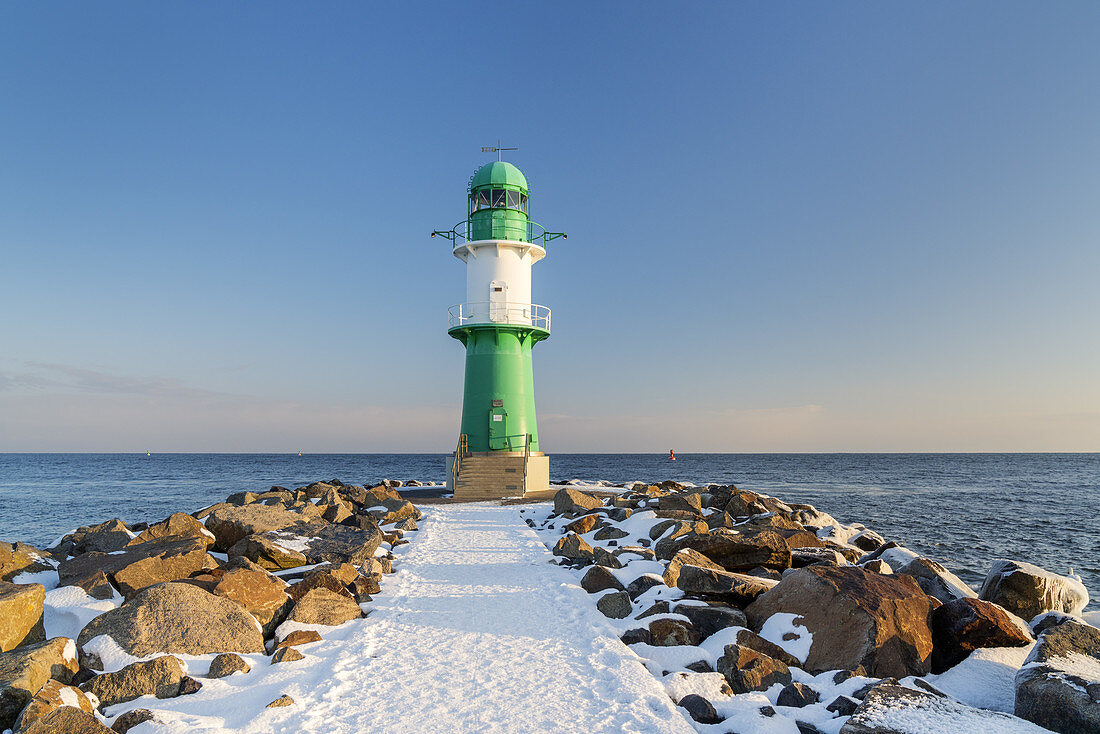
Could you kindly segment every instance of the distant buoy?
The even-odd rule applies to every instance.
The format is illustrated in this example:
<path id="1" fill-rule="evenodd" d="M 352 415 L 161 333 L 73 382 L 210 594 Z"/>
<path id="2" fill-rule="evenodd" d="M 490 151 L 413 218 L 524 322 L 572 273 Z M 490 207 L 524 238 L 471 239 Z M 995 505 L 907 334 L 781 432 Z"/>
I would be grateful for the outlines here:
<path id="1" fill-rule="evenodd" d="M 300 450 L 297 455 L 300 457 L 302 456 L 302 454 Z"/>
<path id="2" fill-rule="evenodd" d="M 146 455 L 149 456 L 151 455 L 150 452 L 149 453 L 148 450 Z"/>
<path id="3" fill-rule="evenodd" d="M 676 458 L 672 449 L 670 449 L 669 461 L 670 460 L 675 462 Z"/>

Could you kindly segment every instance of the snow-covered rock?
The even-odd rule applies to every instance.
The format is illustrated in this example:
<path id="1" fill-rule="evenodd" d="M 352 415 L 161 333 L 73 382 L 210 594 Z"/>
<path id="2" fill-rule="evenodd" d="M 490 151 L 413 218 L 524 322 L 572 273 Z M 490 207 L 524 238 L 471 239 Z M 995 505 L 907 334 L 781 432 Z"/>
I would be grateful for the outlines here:
<path id="1" fill-rule="evenodd" d="M 979 598 L 993 602 L 1027 620 L 1048 611 L 1058 611 L 1079 616 L 1089 601 L 1088 591 L 1078 579 L 1053 573 L 1032 564 L 1009 560 L 996 560 L 982 585 Z"/>

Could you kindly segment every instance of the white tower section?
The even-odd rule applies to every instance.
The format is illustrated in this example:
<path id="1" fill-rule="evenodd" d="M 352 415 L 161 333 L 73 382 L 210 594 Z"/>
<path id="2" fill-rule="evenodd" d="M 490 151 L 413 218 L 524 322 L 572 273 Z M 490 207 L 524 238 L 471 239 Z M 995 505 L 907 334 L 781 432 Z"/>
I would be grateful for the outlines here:
<path id="1" fill-rule="evenodd" d="M 549 309 L 532 303 L 531 274 L 533 264 L 546 257 L 546 250 L 538 244 L 508 240 L 480 240 L 461 244 L 454 248 L 453 254 L 466 263 L 467 287 L 466 302 L 452 310 L 452 325 L 463 323 L 495 323 L 539 326 L 549 329 Z"/>

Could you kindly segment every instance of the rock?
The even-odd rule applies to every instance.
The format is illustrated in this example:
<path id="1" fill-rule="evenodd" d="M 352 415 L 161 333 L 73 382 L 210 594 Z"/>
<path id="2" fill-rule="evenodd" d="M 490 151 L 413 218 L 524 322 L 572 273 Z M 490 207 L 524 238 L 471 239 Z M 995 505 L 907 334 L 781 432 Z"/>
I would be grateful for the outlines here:
<path id="1" fill-rule="evenodd" d="M 663 579 L 655 574 L 644 574 L 631 581 L 626 587 L 626 591 L 632 600 L 638 599 L 643 594 L 653 588 L 659 586 L 664 586 Z"/>
<path id="2" fill-rule="evenodd" d="M 1004 713 L 973 708 L 954 700 L 894 684 L 882 684 L 872 689 L 840 730 L 840 734 L 915 734 L 919 732 L 996 732 L 1000 734 L 1050 734 L 1043 730 Z"/>
<path id="3" fill-rule="evenodd" d="M 263 534 L 244 537 L 227 552 L 230 558 L 244 557 L 264 569 L 271 570 L 285 570 L 307 565 L 309 561 L 303 553 L 283 546 L 273 539 Z"/>
<path id="4" fill-rule="evenodd" d="M 421 518 L 422 514 L 411 502 L 401 499 L 386 498 L 378 505 L 368 510 L 368 514 L 380 525 L 398 522 L 410 518 L 415 520 Z"/>
<path id="5" fill-rule="evenodd" d="M 688 548 L 698 551 L 726 570 L 733 571 L 746 570 L 758 566 L 781 569 L 788 568 L 791 563 L 791 549 L 785 538 L 776 531 L 764 531 L 746 535 L 723 529 L 718 529 L 702 535 L 696 534 L 682 536 L 671 541 L 664 548 L 660 542 L 655 550 L 658 558 L 671 558 L 680 550 Z"/>
<path id="6" fill-rule="evenodd" d="M 609 569 L 618 569 L 623 567 L 617 556 L 600 546 L 594 546 L 593 551 L 593 559 L 596 564 Z"/>
<path id="7" fill-rule="evenodd" d="M 640 644 L 650 644 L 651 640 L 648 628 L 634 628 L 627 631 L 620 636 L 620 640 L 627 645 Z"/>
<path id="8" fill-rule="evenodd" d="M 884 574 L 892 574 L 893 570 L 889 564 L 880 558 L 866 562 L 860 566 L 866 571 Z"/>
<path id="9" fill-rule="evenodd" d="M 253 570 L 241 568 L 227 571 L 213 588 L 212 593 L 237 603 L 256 619 L 261 626 L 264 637 L 269 637 L 285 618 L 290 609 L 292 602 L 283 582 L 262 570 Z"/>
<path id="10" fill-rule="evenodd" d="M 206 516 L 205 526 L 216 538 L 216 547 L 221 551 L 226 552 L 246 536 L 280 529 L 306 521 L 315 521 L 321 519 L 321 511 L 311 504 L 304 506 L 300 512 L 288 510 L 281 505 L 270 506 L 257 503 L 240 506 L 224 505 L 217 506 Z"/>
<path id="11" fill-rule="evenodd" d="M 766 690 L 776 683 L 789 684 L 792 679 L 788 666 L 781 662 L 764 654 L 740 645 L 727 645 L 723 654 L 717 661 L 717 672 L 722 673 L 734 694 Z"/>
<path id="12" fill-rule="evenodd" d="M 45 633 L 43 623 L 43 607 L 45 596 L 44 586 L 40 584 L 13 584 L 2 580 L 0 584 L 0 652 L 7 652 L 16 647 L 45 640 Z"/>
<path id="13" fill-rule="evenodd" d="M 713 705 L 705 698 L 697 694 L 689 694 L 680 699 L 677 705 L 685 709 L 689 715 L 693 720 L 703 724 L 715 724 L 720 723 L 723 719 L 717 713 Z"/>
<path id="14" fill-rule="evenodd" d="M 615 619 L 621 619 L 630 615 L 632 608 L 630 596 L 624 591 L 606 593 L 597 600 L 597 608 L 604 616 Z"/>
<path id="15" fill-rule="evenodd" d="M 79 667 L 73 642 L 67 638 L 59 637 L 48 641 L 26 646 L 0 654 L 0 731 L 12 726 L 16 718 L 38 690 L 52 678 L 64 684 L 71 682 Z"/>
<path id="16" fill-rule="evenodd" d="M 48 680 L 35 694 L 19 716 L 13 728 L 17 734 L 48 713 L 63 706 L 73 706 L 88 713 L 93 713 L 95 707 L 90 699 L 79 689 L 62 683 L 56 680 Z"/>
<path id="17" fill-rule="evenodd" d="M 221 653 L 214 658 L 211 662 L 208 673 L 208 677 L 214 679 L 218 679 L 226 677 L 236 672 L 249 673 L 252 667 L 239 655 L 235 653 Z"/>
<path id="18" fill-rule="evenodd" d="M 703 606 L 684 604 L 678 604 L 672 609 L 673 613 L 685 616 L 700 633 L 701 638 L 705 639 L 720 630 L 735 626 L 747 627 L 748 623 L 744 613 L 739 609 L 724 605 L 710 604 Z"/>
<path id="19" fill-rule="evenodd" d="M 271 663 L 276 664 L 286 662 L 292 662 L 304 659 L 304 655 L 293 646 L 278 648 L 272 656 Z"/>
<path id="20" fill-rule="evenodd" d="M 150 709 L 138 708 L 124 713 L 117 717 L 112 724 L 111 729 L 118 734 L 124 734 L 139 724 L 155 720 L 154 714 Z"/>
<path id="21" fill-rule="evenodd" d="M 817 703 L 819 699 L 819 694 L 807 685 L 797 682 L 792 682 L 785 687 L 779 694 L 776 701 L 777 706 L 797 707 L 799 708 Z"/>
<path id="22" fill-rule="evenodd" d="M 886 540 L 879 534 L 872 530 L 866 529 L 849 538 L 849 543 L 862 550 L 868 552 L 872 552 L 886 544 Z"/>
<path id="23" fill-rule="evenodd" d="M 689 565 L 704 569 L 710 569 L 723 572 L 723 568 L 699 552 L 692 549 L 687 548 L 677 552 L 667 564 L 663 577 L 667 586 L 676 588 L 681 568 L 685 565 Z"/>
<path id="24" fill-rule="evenodd" d="M 603 506 L 602 500 L 574 489 L 565 488 L 558 491 L 554 497 L 554 515 L 573 514 L 582 514 Z"/>
<path id="25" fill-rule="evenodd" d="M 933 639 L 932 673 L 941 673 L 961 662 L 976 649 L 992 647 L 1017 647 L 1031 644 L 1034 639 L 1026 623 L 995 604 L 973 598 L 961 598 L 946 603 L 932 611 L 930 623 Z"/>
<path id="26" fill-rule="evenodd" d="M 617 540 L 628 536 L 629 533 L 613 526 L 605 526 L 596 531 L 593 535 L 593 538 L 598 541 Z"/>
<path id="27" fill-rule="evenodd" d="M 98 699 L 102 708 L 133 700 L 144 695 L 152 695 L 161 699 L 179 696 L 181 682 L 186 675 L 185 667 L 179 659 L 170 655 L 164 655 L 148 661 L 135 662 L 116 672 L 103 673 L 92 678 L 80 686 L 82 691 L 94 694 Z"/>
<path id="28" fill-rule="evenodd" d="M 145 589 L 121 607 L 104 613 L 89 622 L 79 634 L 78 645 L 82 650 L 93 637 L 107 634 L 126 652 L 138 658 L 157 653 L 175 653 L 191 655 L 224 652 L 265 652 L 260 625 L 249 613 L 233 601 L 211 594 L 191 585 L 180 583 L 165 583 Z"/>
<path id="29" fill-rule="evenodd" d="M 789 572 L 774 588 L 762 595 L 745 610 L 753 629 L 758 629 L 775 613 L 784 612 L 801 615 L 802 623 L 814 637 L 804 667 L 809 672 L 855 668 L 862 665 L 875 677 L 923 675 L 930 671 L 932 639 L 928 621 L 934 604 L 911 577 L 870 574 L 857 567 L 811 566 Z"/>
<path id="30" fill-rule="evenodd" d="M 580 535 L 587 533 L 595 529 L 600 524 L 600 519 L 598 515 L 594 514 L 590 514 L 582 516 L 566 525 L 566 530 Z"/>
<path id="31" fill-rule="evenodd" d="M 109 553 L 120 549 L 127 545 L 134 536 L 120 519 L 115 518 L 106 522 L 91 526 L 82 527 L 73 533 L 65 536 L 56 549 L 71 555 L 77 555 L 92 552 Z"/>
<path id="32" fill-rule="evenodd" d="M 277 649 L 282 647 L 302 645 L 323 640 L 321 636 L 318 632 L 311 630 L 295 630 L 279 641 L 276 647 Z"/>
<path id="33" fill-rule="evenodd" d="M 735 640 L 737 644 L 763 654 L 780 661 L 789 667 L 802 667 L 802 663 L 796 658 L 785 650 L 774 643 L 761 637 L 750 629 L 739 630 Z"/>
<path id="34" fill-rule="evenodd" d="M 700 515 L 702 511 L 702 499 L 700 493 L 694 493 L 690 494 L 672 494 L 663 496 L 658 499 L 658 509 L 662 511 L 681 511 L 696 515 Z"/>
<path id="35" fill-rule="evenodd" d="M 607 568 L 599 565 L 592 565 L 581 580 L 581 587 L 589 593 L 595 593 L 608 589 L 625 590 L 624 586 L 618 580 Z"/>
<path id="36" fill-rule="evenodd" d="M 762 502 L 761 496 L 751 492 L 736 492 L 731 495 L 729 500 L 724 507 L 724 511 L 734 517 L 745 517 L 765 513 L 769 511 L 768 507 Z"/>
<path id="37" fill-rule="evenodd" d="M 63 706 L 47 713 L 35 721 L 28 727 L 21 730 L 18 734 L 114 734 L 113 730 L 108 728 L 97 720 L 94 715 L 72 706 Z"/>
<path id="38" fill-rule="evenodd" d="M 289 587 L 287 591 L 291 598 L 296 602 L 309 591 L 316 588 L 324 588 L 350 599 L 354 598 L 345 586 L 345 584 L 328 570 L 317 569 L 307 573 L 302 579 Z"/>
<path id="39" fill-rule="evenodd" d="M 409 517 L 402 520 L 395 525 L 396 530 L 405 531 L 403 532 L 418 531 L 418 526 L 415 518 Z"/>
<path id="40" fill-rule="evenodd" d="M 202 688 L 202 683 L 199 681 L 189 676 L 185 676 L 181 681 L 178 694 L 180 696 L 196 693 Z"/>
<path id="41" fill-rule="evenodd" d="M 743 574 L 715 570 L 711 568 L 700 568 L 696 566 L 682 566 L 677 583 L 679 588 L 686 593 L 720 598 L 743 605 L 748 604 L 775 586 L 777 582 Z"/>
<path id="42" fill-rule="evenodd" d="M 315 588 L 306 592 L 294 605 L 287 619 L 298 623 L 335 626 L 363 616 L 360 606 L 351 598 L 336 593 L 326 588 Z"/>
<path id="43" fill-rule="evenodd" d="M 648 627 L 650 633 L 651 645 L 658 646 L 698 645 L 701 640 L 699 632 L 688 622 L 672 618 L 661 618 L 652 621 Z"/>
<path id="44" fill-rule="evenodd" d="M 46 561 L 44 554 L 31 546 L 18 542 L 9 544 L 0 542 L 0 581 L 10 582 L 17 576 L 24 573 L 34 573 L 51 571 L 54 567 Z"/>
<path id="45" fill-rule="evenodd" d="M 266 708 L 286 707 L 294 704 L 293 699 L 289 696 L 284 694 L 267 705 Z"/>
<path id="46" fill-rule="evenodd" d="M 554 555 L 561 556 L 575 562 L 590 563 L 593 559 L 593 550 L 591 546 L 578 535 L 574 533 L 571 533 L 558 540 L 552 551 Z"/>
<path id="47" fill-rule="evenodd" d="M 298 526 L 292 529 L 300 537 L 304 536 L 307 547 L 303 552 L 311 564 L 324 563 L 362 565 L 373 559 L 383 539 L 381 531 L 374 524 L 362 524 L 358 527 L 312 523 Z M 271 534 L 278 539 L 279 533 Z"/>
<path id="48" fill-rule="evenodd" d="M 641 613 L 636 615 L 634 618 L 638 620 L 652 616 L 661 615 L 666 615 L 670 613 L 669 603 L 663 600 L 659 600 L 651 605 L 650 607 Z"/>
<path id="49" fill-rule="evenodd" d="M 838 549 L 823 547 L 791 547 L 792 557 L 791 567 L 799 568 L 816 563 L 824 563 L 836 566 L 848 565 L 846 557 Z"/>
<path id="50" fill-rule="evenodd" d="M 1100 731 L 1100 629 L 1075 621 L 1067 621 L 1044 631 L 1015 678 L 1015 715 L 1043 727 L 1066 734 L 1091 733 Z"/>
<path id="51" fill-rule="evenodd" d="M 924 558 L 916 558 L 900 568 L 897 573 L 902 574 L 907 574 L 915 578 L 925 593 L 937 599 L 945 604 L 956 599 L 969 598 L 977 598 L 977 594 L 960 579 L 937 562 Z"/>
<path id="52" fill-rule="evenodd" d="M 84 588 L 100 586 L 99 574 L 105 574 L 112 586 L 127 598 L 131 598 L 142 589 L 155 584 L 187 578 L 203 569 L 207 558 L 208 538 L 187 537 L 178 539 L 167 538 L 125 547 L 113 553 L 93 552 L 71 558 L 61 563 L 58 568 L 59 580 L 61 586 L 76 585 Z"/>
<path id="53" fill-rule="evenodd" d="M 1032 564 L 1006 560 L 996 560 L 984 581 L 978 596 L 982 600 L 991 601 L 1028 621 L 1044 612 L 1057 611 L 1079 616 L 1089 601 L 1088 592 L 1082 584 L 1075 579 L 1052 573 Z"/>
<path id="54" fill-rule="evenodd" d="M 165 520 L 150 527 L 140 533 L 127 544 L 136 545 L 155 540 L 191 538 L 196 538 L 205 541 L 208 545 L 213 543 L 215 539 L 212 533 L 207 530 L 202 523 L 185 513 L 177 512 Z"/>
<path id="55" fill-rule="evenodd" d="M 826 706 L 826 710 L 831 712 L 838 716 L 851 716 L 859 707 L 859 701 L 853 699 L 847 696 L 841 695 L 834 699 L 831 703 Z"/>

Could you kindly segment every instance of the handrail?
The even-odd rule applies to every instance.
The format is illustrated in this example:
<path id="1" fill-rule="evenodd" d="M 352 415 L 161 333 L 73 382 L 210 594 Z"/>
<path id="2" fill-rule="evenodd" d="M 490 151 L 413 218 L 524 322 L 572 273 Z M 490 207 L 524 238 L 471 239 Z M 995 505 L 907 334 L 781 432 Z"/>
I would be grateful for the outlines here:
<path id="1" fill-rule="evenodd" d="M 528 475 L 528 466 L 530 455 L 531 442 L 532 438 L 531 434 L 527 433 L 525 436 L 525 444 L 523 466 L 522 492 L 526 495 Z"/>
<path id="2" fill-rule="evenodd" d="M 454 461 L 452 463 L 452 473 L 451 490 L 453 494 L 457 486 L 457 480 L 460 473 L 462 458 L 468 451 L 468 434 L 462 433 L 459 437 L 458 445 L 456 449 Z"/>
<path id="3" fill-rule="evenodd" d="M 448 309 L 449 329 L 469 324 L 494 323 L 528 325 L 549 332 L 551 324 L 551 308 L 537 304 L 505 301 L 484 301 L 456 304 Z"/>
<path id="4" fill-rule="evenodd" d="M 496 220 L 495 226 L 517 235 L 516 240 L 533 243 L 541 241 L 543 245 L 558 238 L 567 239 L 566 233 L 560 232 L 550 232 L 542 225 L 533 221 Z M 471 233 L 476 220 L 466 219 L 461 221 L 449 230 L 436 230 L 431 233 L 431 237 L 440 236 L 452 242 L 454 248 L 466 242 L 475 241 Z M 475 223 L 480 226 L 486 223 L 479 220 Z M 505 239 L 503 238 L 477 238 L 481 239 Z"/>

